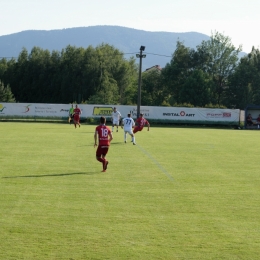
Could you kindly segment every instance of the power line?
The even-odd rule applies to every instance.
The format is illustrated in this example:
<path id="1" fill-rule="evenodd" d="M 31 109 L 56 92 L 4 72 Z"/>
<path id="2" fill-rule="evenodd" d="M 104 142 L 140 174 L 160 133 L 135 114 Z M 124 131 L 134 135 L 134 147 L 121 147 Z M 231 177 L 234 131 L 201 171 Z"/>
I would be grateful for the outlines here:
<path id="1" fill-rule="evenodd" d="M 171 56 L 159 54 L 151 53 L 146 52 L 146 54 L 149 54 L 158 56 L 169 57 L 173 57 Z"/>
<path id="2" fill-rule="evenodd" d="M 135 55 L 139 53 L 137 52 L 129 52 L 131 53 L 126 53 L 110 54 L 104 54 L 100 55 L 101 57 L 104 56 L 115 56 L 122 55 L 120 56 L 125 55 Z M 156 56 L 167 57 L 171 58 L 172 56 L 160 54 L 152 53 L 145 52 L 145 54 L 148 54 Z M 16 59 L 19 57 L 0 57 L 0 59 Z"/>

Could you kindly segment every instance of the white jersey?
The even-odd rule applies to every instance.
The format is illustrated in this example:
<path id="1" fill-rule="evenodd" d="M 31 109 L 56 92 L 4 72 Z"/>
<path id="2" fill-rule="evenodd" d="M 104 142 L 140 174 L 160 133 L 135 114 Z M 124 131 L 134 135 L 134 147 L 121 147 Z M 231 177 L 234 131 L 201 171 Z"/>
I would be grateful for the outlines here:
<path id="1" fill-rule="evenodd" d="M 131 131 L 132 129 L 135 125 L 135 124 L 134 120 L 130 117 L 127 117 L 123 119 L 124 131 L 129 132 L 127 131 Z"/>
<path id="2" fill-rule="evenodd" d="M 112 115 L 112 120 L 114 125 L 119 125 L 119 123 L 121 115 L 119 111 L 114 112 L 113 110 Z"/>
<path id="3" fill-rule="evenodd" d="M 121 113 L 118 111 L 114 112 L 113 110 L 112 115 L 113 120 L 119 121 L 121 116 Z"/>

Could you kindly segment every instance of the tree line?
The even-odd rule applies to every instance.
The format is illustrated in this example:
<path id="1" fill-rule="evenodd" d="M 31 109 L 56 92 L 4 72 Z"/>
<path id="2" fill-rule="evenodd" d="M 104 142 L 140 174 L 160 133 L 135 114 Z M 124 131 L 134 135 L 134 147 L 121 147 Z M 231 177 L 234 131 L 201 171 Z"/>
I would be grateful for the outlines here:
<path id="1" fill-rule="evenodd" d="M 107 44 L 101 44 L 95 48 L 91 46 L 87 48 L 78 48 L 74 46 L 68 46 L 60 52 L 44 50 L 38 47 L 33 47 L 30 53 L 24 48 L 17 59 L 8 60 L 4 58 L 0 60 L 0 102 L 48 103 L 76 103 L 133 105 L 137 104 L 138 80 L 138 72 L 139 68 L 134 57 L 124 59 L 124 53 L 114 47 Z M 239 59 L 239 54 L 242 50 L 241 46 L 235 48 L 230 38 L 220 33 L 214 32 L 208 41 L 204 41 L 194 49 L 186 47 L 183 42 L 178 41 L 170 62 L 160 70 L 156 69 L 142 72 L 141 104 L 149 106 L 177 106 L 200 107 L 223 107 L 244 109 L 247 104 L 260 104 L 260 51 L 253 47 L 250 53 Z"/>

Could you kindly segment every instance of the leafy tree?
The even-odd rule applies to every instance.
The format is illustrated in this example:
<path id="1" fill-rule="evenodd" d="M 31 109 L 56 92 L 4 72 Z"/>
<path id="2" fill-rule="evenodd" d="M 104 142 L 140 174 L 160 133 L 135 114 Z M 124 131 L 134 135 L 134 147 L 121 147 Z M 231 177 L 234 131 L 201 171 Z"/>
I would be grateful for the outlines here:
<path id="1" fill-rule="evenodd" d="M 141 91 L 142 91 L 141 95 L 142 99 L 142 105 L 153 106 L 160 106 L 164 104 L 165 99 L 163 86 L 161 82 L 161 72 L 162 71 L 155 69 L 151 71 L 144 72 L 142 78 L 142 87 Z"/>
<path id="2" fill-rule="evenodd" d="M 138 70 L 137 66 L 133 57 L 131 57 L 128 61 L 124 60 L 118 68 L 118 70 L 115 76 L 115 78 L 117 82 L 119 94 L 119 98 L 118 103 L 121 104 L 127 104 L 129 105 L 134 103 L 138 100 L 134 98 L 136 93 L 137 95 L 138 83 L 138 73 L 137 75 Z"/>
<path id="3" fill-rule="evenodd" d="M 2 79 L 4 75 L 4 74 L 8 68 L 7 60 L 4 58 L 0 60 L 0 79 Z"/>
<path id="4" fill-rule="evenodd" d="M 189 75 L 192 67 L 193 67 L 193 62 L 191 58 L 191 49 L 187 47 L 185 47 L 183 43 L 178 41 L 176 47 L 176 49 L 172 57 L 171 62 L 167 64 L 165 68 L 162 71 L 162 79 L 163 85 L 167 86 L 167 90 L 165 91 L 165 95 L 169 101 L 169 102 L 172 106 L 175 103 L 180 103 L 181 101 L 180 100 L 181 90 L 184 84 L 186 79 Z"/>
<path id="5" fill-rule="evenodd" d="M 196 50 L 185 47 L 183 43 L 177 41 L 177 46 L 170 63 L 163 69 L 162 74 L 164 85 L 168 86 L 168 93 L 164 94 L 170 96 L 169 101 L 170 105 L 181 103 L 187 103 L 196 106 L 203 106 L 207 104 L 217 104 L 219 107 L 226 99 L 226 93 L 228 90 L 228 79 L 234 72 L 238 63 L 238 54 L 241 50 L 240 46 L 237 50 L 231 42 L 230 38 L 223 35 L 217 32 L 215 32 L 208 41 L 204 41 L 198 46 Z"/>
<path id="6" fill-rule="evenodd" d="M 104 103 L 109 104 L 127 104 L 130 100 L 129 95 L 132 91 L 134 83 L 134 81 L 137 77 L 137 69 L 132 57 L 128 62 L 123 57 L 123 53 L 113 47 L 106 44 L 102 44 L 96 48 L 95 57 L 95 80 L 93 85 L 92 94 L 87 102 L 92 104 L 96 100 L 103 100 Z M 91 68 L 93 68 L 93 64 L 91 64 Z M 92 77 L 93 79 L 93 72 Z"/>
<path id="7" fill-rule="evenodd" d="M 4 87 L 4 85 L 0 80 L 0 102 L 15 102 L 15 99 L 11 91 L 11 90 L 10 86 Z"/>
<path id="8" fill-rule="evenodd" d="M 211 80 L 207 72 L 205 72 L 205 66 L 204 64 L 207 59 L 207 55 L 206 55 L 201 51 L 199 52 L 193 49 L 185 47 L 183 43 L 177 41 L 177 46 L 172 58 L 171 63 L 166 65 L 162 72 L 162 81 L 164 85 L 168 86 L 168 91 L 170 98 L 168 98 L 168 103 L 175 106 L 178 104 L 188 104 L 192 106 L 203 106 L 210 101 L 210 88 L 212 84 Z"/>
<path id="9" fill-rule="evenodd" d="M 227 90 L 224 103 L 228 106 L 230 106 L 234 108 L 238 108 L 243 109 L 249 104 L 260 104 L 260 51 L 253 47 L 251 52 L 246 56 L 241 59 L 235 71 L 229 78 L 229 86 Z"/>
<path id="10" fill-rule="evenodd" d="M 60 98 L 61 102 L 65 103 L 69 103 L 75 101 L 79 103 L 83 100 L 82 86 L 83 84 L 84 62 L 85 48 L 77 48 L 74 46 L 69 45 L 64 49 L 63 49 L 61 53 L 60 68 L 59 72 L 61 76 L 59 84 L 60 84 L 59 88 L 60 92 Z"/>
<path id="11" fill-rule="evenodd" d="M 125 72 L 125 76 L 122 81 L 119 81 L 119 95 L 120 99 L 119 103 L 124 105 L 128 105 L 137 104 L 137 100 L 138 80 L 138 66 L 135 62 L 135 58 L 131 57 L 125 64 L 124 68 Z"/>
<path id="12" fill-rule="evenodd" d="M 253 95 L 252 100 L 254 104 L 260 104 L 260 50 L 253 47 L 251 52 L 248 56 L 252 69 L 251 74 L 252 72 L 252 82 L 251 80 L 252 87 L 252 91 Z"/>
<path id="13" fill-rule="evenodd" d="M 223 92 L 224 93 L 228 86 L 228 78 L 234 71 L 237 65 L 239 59 L 238 56 L 239 52 L 242 50 L 241 46 L 236 49 L 232 43 L 230 38 L 218 32 L 214 32 L 211 36 L 210 40 L 204 41 L 197 47 L 198 55 L 203 62 L 201 65 L 203 71 L 209 74 L 213 82 L 211 90 L 211 97 L 212 103 L 217 103 L 219 106 L 222 101 Z"/>
<path id="14" fill-rule="evenodd" d="M 0 78 L 6 86 L 8 83 L 12 88 L 14 95 L 19 102 L 65 103 L 70 103 L 75 101 L 79 103 L 91 101 L 91 97 L 100 96 L 99 100 L 106 103 L 117 103 L 131 104 L 136 91 L 137 73 L 136 65 L 134 59 L 126 60 L 123 57 L 123 53 L 113 47 L 106 44 L 103 44 L 95 48 L 90 46 L 86 49 L 73 46 L 68 46 L 60 52 L 54 51 L 51 53 L 38 47 L 33 47 L 30 53 L 24 48 L 16 60 L 8 62 L 1 60 L 0 65 Z"/>
<path id="15" fill-rule="evenodd" d="M 185 81 L 180 93 L 180 99 L 181 103 L 185 103 L 185 102 L 193 105 L 196 107 L 203 107 L 207 104 L 209 103 L 209 81 L 206 73 L 205 73 L 201 70 L 195 70 L 191 72 L 191 73 Z"/>

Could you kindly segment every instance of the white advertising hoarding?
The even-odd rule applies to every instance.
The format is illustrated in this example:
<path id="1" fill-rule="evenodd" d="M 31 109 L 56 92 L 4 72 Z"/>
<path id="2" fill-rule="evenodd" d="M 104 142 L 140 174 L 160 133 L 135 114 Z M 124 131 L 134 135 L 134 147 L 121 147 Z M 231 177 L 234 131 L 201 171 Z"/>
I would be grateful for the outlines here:
<path id="1" fill-rule="evenodd" d="M 219 122 L 237 124 L 239 123 L 240 113 L 240 109 L 220 109 L 198 108 L 172 107 L 141 106 L 140 112 L 144 114 L 144 117 L 148 119 L 163 120 L 179 122 Z M 26 117 L 63 118 L 68 117 L 69 111 L 71 104 L 47 104 L 25 103 L 0 103 L 0 117 L 12 117 L 16 116 L 21 117 Z M 107 105 L 95 105 L 79 104 L 78 106 L 82 111 L 81 118 L 96 117 L 104 116 L 109 117 L 114 107 L 121 113 L 122 117 L 126 117 L 128 113 L 131 113 L 133 118 L 135 118 L 137 113 L 137 106 Z"/>

